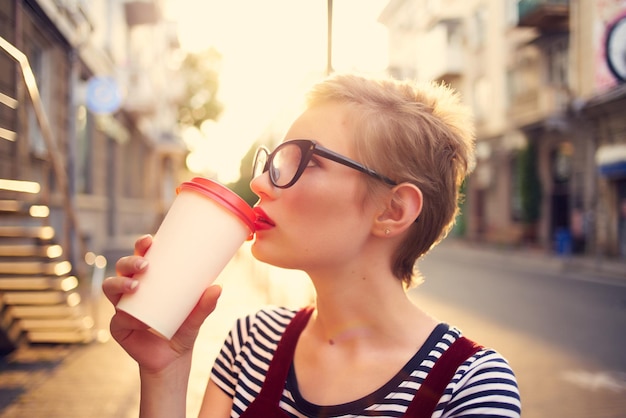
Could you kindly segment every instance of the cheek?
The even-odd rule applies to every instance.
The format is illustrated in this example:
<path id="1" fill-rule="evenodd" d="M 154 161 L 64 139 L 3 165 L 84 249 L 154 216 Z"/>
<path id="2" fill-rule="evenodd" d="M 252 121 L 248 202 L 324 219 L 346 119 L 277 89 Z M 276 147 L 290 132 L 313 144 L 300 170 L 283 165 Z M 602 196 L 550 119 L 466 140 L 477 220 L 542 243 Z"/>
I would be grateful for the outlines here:
<path id="1" fill-rule="evenodd" d="M 344 242 L 360 229 L 366 228 L 368 223 L 361 199 L 354 188 L 340 188 L 336 186 L 314 191 L 295 199 L 288 204 L 289 209 L 288 215 L 290 220 L 289 225 L 293 226 L 296 235 L 290 236 L 294 239 L 304 238 L 300 245 L 307 245 L 311 247 L 330 246 L 339 241 Z"/>
<path id="2" fill-rule="evenodd" d="M 253 254 L 262 261 L 286 268 L 306 269 L 310 266 L 326 262 L 340 262 L 352 257 L 369 234 L 368 220 L 354 189 L 340 188 L 336 186 L 325 188 L 307 188 L 305 193 L 286 194 L 280 197 L 281 209 L 278 219 L 280 223 L 278 232 L 253 244 Z"/>
<path id="3" fill-rule="evenodd" d="M 332 223 L 342 217 L 351 216 L 360 211 L 354 189 L 346 187 L 341 188 L 336 186 L 334 187 L 324 187 L 312 188 L 305 193 L 295 195 L 289 201 L 285 201 L 286 206 L 293 209 L 289 214 L 301 219 L 305 225 L 312 225 L 308 221 L 315 219 L 318 224 L 312 226 L 322 227 L 326 223 Z"/>

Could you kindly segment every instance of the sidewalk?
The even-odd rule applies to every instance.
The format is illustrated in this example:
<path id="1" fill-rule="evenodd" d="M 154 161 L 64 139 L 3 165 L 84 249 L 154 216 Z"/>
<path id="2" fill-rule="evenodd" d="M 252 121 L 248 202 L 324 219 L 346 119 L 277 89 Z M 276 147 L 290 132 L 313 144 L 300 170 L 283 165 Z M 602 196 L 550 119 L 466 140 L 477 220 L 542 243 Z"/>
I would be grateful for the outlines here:
<path id="1" fill-rule="evenodd" d="M 552 274 L 562 274 L 577 278 L 583 278 L 606 282 L 626 284 L 626 260 L 611 260 L 600 257 L 585 255 L 556 255 L 543 250 L 528 248 L 505 248 L 487 244 L 470 242 L 460 239 L 449 237 L 432 251 L 446 251 L 465 260 L 472 260 L 476 262 L 495 263 L 513 268 L 522 269 Z"/>
<path id="2" fill-rule="evenodd" d="M 109 338 L 106 342 L 97 342 L 84 346 L 35 346 L 21 349 L 0 361 L 0 418 L 36 417 L 41 418 L 129 418 L 138 416 L 139 384 L 136 364 Z M 244 247 L 225 269 L 218 281 L 225 287 L 216 311 L 208 319 L 201 330 L 195 350 L 188 399 L 188 416 L 196 416 L 213 361 L 235 319 L 269 304 L 299 307 L 311 302 L 313 293 L 308 280 L 302 273 L 277 269 L 259 263 L 252 259 L 249 249 Z M 539 251 L 496 249 L 449 238 L 433 251 L 445 251 L 451 260 L 460 259 L 478 263 L 496 263 L 507 268 L 516 268 L 550 274 L 565 274 L 580 277 L 584 276 L 626 285 L 626 263 L 610 262 L 580 257 L 557 257 Z M 103 336 L 108 337 L 108 322 L 114 310 L 104 299 L 101 305 L 99 322 Z"/>
<path id="3" fill-rule="evenodd" d="M 138 416 L 139 394 L 139 382 L 136 364 L 111 338 L 104 342 L 96 342 L 83 346 L 36 346 L 20 349 L 0 361 L 0 418 L 22 418 L 26 417 L 49 418 L 129 418 Z M 311 302 L 311 289 L 305 277 L 298 277 L 298 272 L 284 272 L 259 263 L 252 259 L 249 249 L 243 248 L 225 269 L 218 280 L 223 286 L 223 293 L 216 310 L 203 325 L 195 349 L 188 396 L 188 416 L 196 416 L 198 412 L 213 361 L 236 318 L 255 311 L 268 304 L 279 304 L 296 308 Z M 103 297 L 100 312 L 99 324 L 106 329 L 113 310 Z M 104 329 L 102 335 L 109 337 L 108 331 Z"/>

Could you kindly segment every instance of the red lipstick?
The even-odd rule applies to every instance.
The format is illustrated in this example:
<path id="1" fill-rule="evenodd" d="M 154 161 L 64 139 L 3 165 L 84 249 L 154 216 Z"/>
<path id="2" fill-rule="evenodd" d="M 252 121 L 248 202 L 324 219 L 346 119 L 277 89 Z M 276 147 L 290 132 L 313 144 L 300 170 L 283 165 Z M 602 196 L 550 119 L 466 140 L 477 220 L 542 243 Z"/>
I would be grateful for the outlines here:
<path id="1" fill-rule="evenodd" d="M 257 231 L 270 229 L 274 227 L 275 225 L 274 221 L 259 207 L 254 207 L 253 210 L 256 216 L 255 224 L 255 228 Z"/>

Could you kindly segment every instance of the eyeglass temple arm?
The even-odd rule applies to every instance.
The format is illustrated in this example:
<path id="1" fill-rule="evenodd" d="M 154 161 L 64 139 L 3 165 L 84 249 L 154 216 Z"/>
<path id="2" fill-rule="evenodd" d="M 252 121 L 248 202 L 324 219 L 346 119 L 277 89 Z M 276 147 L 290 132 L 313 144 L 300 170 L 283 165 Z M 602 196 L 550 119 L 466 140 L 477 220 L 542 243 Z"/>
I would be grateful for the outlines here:
<path id="1" fill-rule="evenodd" d="M 389 178 L 376 172 L 355 161 L 334 152 L 330 150 L 317 146 L 313 151 L 321 156 L 341 164 L 352 168 L 377 178 L 383 181 L 388 184 L 394 186 L 398 184 Z"/>

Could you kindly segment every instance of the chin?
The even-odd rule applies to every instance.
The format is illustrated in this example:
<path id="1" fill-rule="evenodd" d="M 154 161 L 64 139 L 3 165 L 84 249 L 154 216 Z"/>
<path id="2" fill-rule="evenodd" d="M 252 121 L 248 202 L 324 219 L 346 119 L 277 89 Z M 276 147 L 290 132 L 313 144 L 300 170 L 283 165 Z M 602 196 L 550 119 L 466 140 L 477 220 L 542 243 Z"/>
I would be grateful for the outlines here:
<path id="1" fill-rule="evenodd" d="M 289 262 L 288 256 L 285 256 L 286 252 L 279 249 L 271 249 L 266 246 L 265 243 L 255 240 L 251 247 L 251 253 L 256 260 L 279 268 L 288 269 L 298 269 L 298 267 Z"/>
<path id="2" fill-rule="evenodd" d="M 251 253 L 256 260 L 269 264 L 275 265 L 275 260 L 272 260 L 276 257 L 272 257 L 273 251 L 268 251 L 267 247 L 264 243 L 259 241 L 258 236 L 251 246 Z"/>

